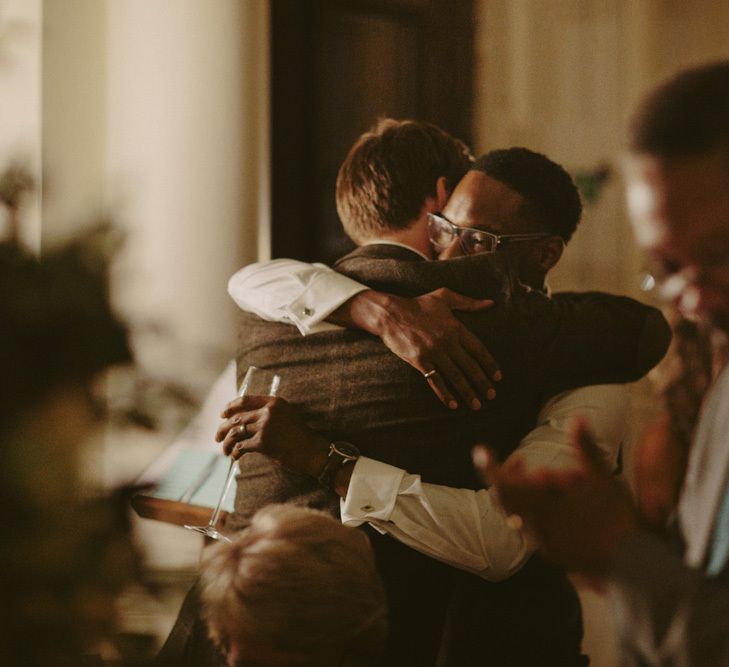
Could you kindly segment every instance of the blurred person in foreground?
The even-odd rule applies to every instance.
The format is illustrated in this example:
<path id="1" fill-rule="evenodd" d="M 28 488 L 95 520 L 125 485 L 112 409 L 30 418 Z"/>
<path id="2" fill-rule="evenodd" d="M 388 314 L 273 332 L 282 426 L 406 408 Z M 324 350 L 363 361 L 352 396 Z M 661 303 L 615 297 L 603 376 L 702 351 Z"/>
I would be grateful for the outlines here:
<path id="1" fill-rule="evenodd" d="M 3 597 L 0 613 L 0 665 L 57 665 L 100 664 L 98 644 L 110 638 L 115 627 L 114 597 L 136 574 L 140 560 L 130 538 L 127 496 L 91 499 L 83 495 L 79 478 L 79 458 L 83 441 L 98 426 L 100 415 L 93 393 L 94 381 L 107 367 L 130 360 L 125 329 L 109 309 L 103 261 L 82 241 L 36 258 L 12 241 L 0 244 L 0 363 L 3 375 L 0 392 L 0 588 Z"/>
<path id="2" fill-rule="evenodd" d="M 477 450 L 474 458 L 486 477 L 494 483 L 506 508 L 516 514 L 552 558 L 608 586 L 625 660 L 629 665 L 729 665 L 729 369 L 719 372 L 703 403 L 693 437 L 677 508 L 677 527 L 663 534 L 651 529 L 629 495 L 599 461 L 587 425 L 576 425 L 573 442 L 581 457 L 581 467 L 570 474 L 528 469 L 517 458 L 500 468 L 485 450 Z M 655 266 L 653 274 L 663 298 L 672 301 L 686 317 L 704 322 L 726 346 L 729 329 L 729 61 L 685 70 L 652 92 L 640 108 L 633 122 L 628 171 L 628 201 L 637 240 Z"/>
<path id="3" fill-rule="evenodd" d="M 377 573 L 369 542 L 361 531 L 345 527 L 328 515 L 315 510 L 284 505 L 271 505 L 261 510 L 254 516 L 250 526 L 236 536 L 232 543 L 218 543 L 205 553 L 200 584 L 203 612 L 212 639 L 226 653 L 229 666 L 269 667 L 290 665 L 316 667 L 364 667 L 379 663 L 387 633 L 387 609 L 384 589 Z"/>

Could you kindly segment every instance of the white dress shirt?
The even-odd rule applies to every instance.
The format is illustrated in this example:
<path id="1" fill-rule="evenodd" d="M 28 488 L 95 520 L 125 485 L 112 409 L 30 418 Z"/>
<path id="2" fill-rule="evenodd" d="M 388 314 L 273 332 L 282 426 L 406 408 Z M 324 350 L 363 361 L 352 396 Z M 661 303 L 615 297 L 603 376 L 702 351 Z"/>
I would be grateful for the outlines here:
<path id="1" fill-rule="evenodd" d="M 521 533 L 508 526 L 505 514 L 489 489 L 476 491 L 423 483 L 419 476 L 381 462 L 361 456 L 354 468 L 347 495 L 341 502 L 342 523 L 355 527 L 367 522 L 380 531 L 429 556 L 492 581 L 499 581 L 511 575 L 521 567 L 534 550 Z M 323 265 L 282 259 L 246 266 L 231 277 L 228 287 L 229 294 L 241 308 L 268 320 L 295 324 L 303 336 L 340 327 L 322 321 L 351 297 L 367 288 Z M 575 454 L 569 439 L 570 424 L 576 416 L 586 416 L 597 442 L 610 466 L 614 468 L 619 447 L 624 438 L 627 406 L 627 390 L 621 385 L 598 385 L 573 390 L 552 398 L 540 411 L 536 428 L 523 439 L 516 450 L 529 467 L 568 467 L 576 462 Z"/>
<path id="2" fill-rule="evenodd" d="M 323 264 L 310 264 L 290 259 L 280 259 L 267 262 L 254 263 L 241 269 L 230 278 L 228 285 L 229 294 L 241 309 L 255 314 L 267 321 L 287 322 L 295 325 L 303 335 L 341 328 L 324 321 L 331 313 L 359 292 L 365 291 L 367 287 L 337 272 Z"/>
<path id="3" fill-rule="evenodd" d="M 521 567 L 533 550 L 522 534 L 507 525 L 506 516 L 489 488 L 476 491 L 423 483 L 419 476 L 362 456 L 355 465 L 347 495 L 341 502 L 341 518 L 344 525 L 357 526 L 365 522 L 411 547 L 432 557 L 492 581 L 499 581 L 511 575 Z M 530 468 L 540 467 L 567 468 L 577 462 L 569 436 L 571 423 L 576 416 L 586 416 L 598 444 L 610 466 L 614 468 L 618 446 L 624 438 L 627 392 L 622 385 L 601 385 L 586 387 L 564 393 L 551 399 L 540 411 L 537 427 L 523 439 L 516 450 Z"/>

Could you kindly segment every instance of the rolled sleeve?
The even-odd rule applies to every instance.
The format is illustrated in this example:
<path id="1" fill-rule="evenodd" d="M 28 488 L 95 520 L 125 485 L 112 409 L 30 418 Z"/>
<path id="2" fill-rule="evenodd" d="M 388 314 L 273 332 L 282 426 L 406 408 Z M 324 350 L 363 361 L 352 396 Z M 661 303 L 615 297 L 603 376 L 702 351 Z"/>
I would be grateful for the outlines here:
<path id="1" fill-rule="evenodd" d="M 517 451 L 530 470 L 543 468 L 558 469 L 568 469 L 578 465 L 578 458 L 570 440 L 575 418 L 585 418 L 607 465 L 615 470 L 619 450 L 626 436 L 626 427 L 629 402 L 627 389 L 621 385 L 594 385 L 568 391 L 552 398 L 545 404 L 539 414 L 537 427 L 521 441 Z"/>

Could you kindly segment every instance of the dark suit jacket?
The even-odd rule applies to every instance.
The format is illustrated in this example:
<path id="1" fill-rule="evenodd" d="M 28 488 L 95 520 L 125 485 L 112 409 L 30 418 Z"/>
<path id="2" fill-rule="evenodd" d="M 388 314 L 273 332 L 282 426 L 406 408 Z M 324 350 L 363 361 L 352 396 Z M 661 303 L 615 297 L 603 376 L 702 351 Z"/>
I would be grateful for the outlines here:
<path id="1" fill-rule="evenodd" d="M 515 280 L 506 259 L 499 255 L 470 257 L 444 262 L 425 262 L 416 254 L 397 246 L 375 245 L 359 248 L 338 262 L 336 269 L 377 289 L 412 297 L 444 286 L 470 296 L 497 299 L 498 305 L 487 312 L 464 314 L 463 321 L 480 337 L 498 361 L 504 377 L 497 387 L 497 397 L 480 411 L 447 409 L 439 403 L 420 374 L 388 351 L 378 339 L 360 331 L 340 330 L 302 337 L 293 326 L 267 322 L 247 313 L 241 314 L 238 363 L 239 380 L 248 365 L 277 369 L 282 377 L 280 395 L 303 408 L 311 425 L 333 438 L 357 443 L 363 454 L 421 475 L 424 481 L 458 487 L 477 488 L 469 452 L 475 441 L 487 441 L 506 457 L 533 426 L 540 405 L 552 394 L 582 385 L 637 380 L 663 355 L 670 333 L 658 312 L 632 300 L 600 294 L 548 297 L 525 289 Z M 490 614 L 510 621 L 529 615 L 528 606 L 539 608 L 538 618 L 519 623 L 518 637 L 544 635 L 542 650 L 578 656 L 581 629 L 575 595 L 562 576 L 541 565 L 527 567 L 521 598 L 515 590 L 504 597 L 514 601 L 509 610 L 502 599 L 496 608 L 487 601 L 499 591 L 517 587 L 512 583 L 490 584 L 424 557 L 386 537 L 374 535 L 374 546 L 390 597 L 393 629 L 389 664 L 433 665 L 445 623 L 450 646 L 460 649 L 460 657 L 442 663 L 462 665 L 472 640 L 474 652 L 496 620 L 483 621 Z M 270 502 L 295 502 L 338 512 L 338 500 L 308 477 L 287 471 L 262 455 L 250 454 L 242 459 L 234 514 L 227 527 L 240 529 L 257 509 Z M 520 664 L 514 653 L 526 648 L 523 641 L 507 641 L 504 629 L 493 635 L 492 664 L 498 664 L 496 645 L 506 646 L 513 659 L 505 664 Z M 646 341 L 657 336 L 664 340 L 651 346 Z"/>

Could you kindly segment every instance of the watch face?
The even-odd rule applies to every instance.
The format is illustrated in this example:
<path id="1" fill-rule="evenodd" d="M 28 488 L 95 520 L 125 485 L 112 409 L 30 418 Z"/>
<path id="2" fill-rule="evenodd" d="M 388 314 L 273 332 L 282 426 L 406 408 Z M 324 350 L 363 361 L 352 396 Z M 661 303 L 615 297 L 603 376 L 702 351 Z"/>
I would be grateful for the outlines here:
<path id="1" fill-rule="evenodd" d="M 347 442 L 339 441 L 334 443 L 333 443 L 338 453 L 344 457 L 351 458 L 359 458 L 360 453 L 357 447 Z"/>

